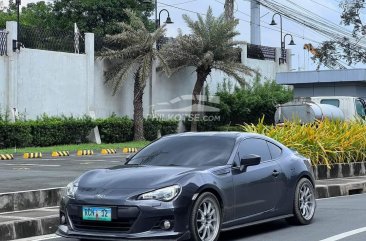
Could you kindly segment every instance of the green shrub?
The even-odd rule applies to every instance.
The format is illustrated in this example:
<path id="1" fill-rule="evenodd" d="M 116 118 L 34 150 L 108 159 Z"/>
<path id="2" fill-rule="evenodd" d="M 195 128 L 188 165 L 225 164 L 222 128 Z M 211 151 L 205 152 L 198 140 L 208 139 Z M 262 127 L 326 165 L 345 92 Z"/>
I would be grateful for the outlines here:
<path id="1" fill-rule="evenodd" d="M 269 124 L 274 124 L 274 116 L 276 109 L 276 105 L 285 103 L 293 99 L 293 95 L 292 91 L 283 86 L 279 85 L 273 81 L 268 81 L 264 83 L 260 83 L 258 79 L 252 86 L 245 88 L 235 88 L 235 90 L 231 91 L 227 89 L 220 89 L 217 94 L 220 98 L 220 104 L 218 108 L 220 109 L 221 125 L 232 125 L 248 123 L 258 123 L 258 120 L 264 116 L 264 123 Z"/>
<path id="2" fill-rule="evenodd" d="M 323 164 L 329 167 L 334 164 L 338 163 L 359 162 L 366 162 L 366 127 L 365 123 L 358 121 L 343 122 L 341 121 L 331 121 L 326 119 L 326 120 L 320 122 L 306 124 L 302 124 L 294 122 L 285 122 L 282 126 L 269 125 L 265 125 L 262 119 L 258 124 L 244 125 L 242 126 L 242 130 L 248 132 L 252 132 L 266 135 L 282 143 L 288 147 L 297 151 L 306 157 L 310 158 L 313 165 L 318 165 Z"/>
<path id="3" fill-rule="evenodd" d="M 179 122 L 175 120 L 162 120 L 160 121 L 161 125 L 161 134 L 162 136 L 166 135 L 173 134 L 177 133 L 178 125 Z"/>
<path id="4" fill-rule="evenodd" d="M 4 148 L 21 147 L 25 147 L 30 146 L 32 142 L 31 127 L 28 122 L 20 121 L 18 122 L 13 123 L 5 122 L 0 122 L 0 147 Z"/>
<path id="5" fill-rule="evenodd" d="M 229 126 L 227 125 L 225 126 L 220 126 L 215 129 L 218 131 L 233 131 L 240 132 L 244 131 L 241 129 L 243 128 L 237 125 L 233 126 Z"/>
<path id="6" fill-rule="evenodd" d="M 160 119 L 154 118 L 147 118 L 149 119 L 144 119 L 144 136 L 146 140 L 151 141 L 156 140 L 158 136 L 158 131 L 161 130 L 161 126 L 162 127 Z"/>
<path id="7" fill-rule="evenodd" d="M 118 117 L 114 115 L 106 119 L 98 119 L 96 122 L 98 126 L 101 139 L 103 143 L 116 143 L 128 141 L 131 141 L 133 137 L 133 121 L 127 117 Z"/>

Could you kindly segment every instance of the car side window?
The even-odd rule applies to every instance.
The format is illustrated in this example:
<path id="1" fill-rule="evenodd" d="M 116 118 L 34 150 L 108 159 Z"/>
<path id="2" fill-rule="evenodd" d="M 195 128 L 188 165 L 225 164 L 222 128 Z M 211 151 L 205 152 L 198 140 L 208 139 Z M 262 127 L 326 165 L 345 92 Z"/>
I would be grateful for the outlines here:
<path id="1" fill-rule="evenodd" d="M 270 150 L 270 153 L 272 157 L 272 159 L 276 159 L 280 157 L 282 153 L 282 149 L 276 145 L 270 142 L 267 142 L 269 150 Z"/>
<path id="2" fill-rule="evenodd" d="M 357 113 L 360 117 L 365 118 L 366 114 L 365 112 L 365 108 L 362 102 L 360 101 L 362 100 L 356 100 L 356 109 Z"/>
<path id="3" fill-rule="evenodd" d="M 267 144 L 265 140 L 252 138 L 251 139 L 247 139 L 241 142 L 238 150 L 240 158 L 246 155 L 248 155 L 252 154 L 257 155 L 261 157 L 261 162 L 271 160 L 271 155 Z"/>

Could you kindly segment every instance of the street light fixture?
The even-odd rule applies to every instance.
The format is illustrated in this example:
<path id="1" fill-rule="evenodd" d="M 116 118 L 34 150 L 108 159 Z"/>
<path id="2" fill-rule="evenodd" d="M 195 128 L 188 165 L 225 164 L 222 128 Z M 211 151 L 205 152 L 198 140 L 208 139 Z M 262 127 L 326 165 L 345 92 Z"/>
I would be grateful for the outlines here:
<path id="1" fill-rule="evenodd" d="M 162 9 L 159 13 L 159 17 L 156 21 L 156 28 L 159 28 L 161 25 L 161 13 L 165 11 L 166 13 L 167 11 L 168 16 L 165 22 L 167 24 L 171 24 L 175 23 L 171 20 L 169 11 L 166 9 Z"/>
<path id="2" fill-rule="evenodd" d="M 167 24 L 172 24 L 173 22 L 170 17 L 170 14 L 168 10 L 166 9 L 162 9 L 159 13 L 158 15 L 157 0 L 155 0 L 155 27 L 156 29 L 160 27 L 161 20 L 160 22 L 161 17 L 160 16 L 163 11 L 166 11 L 168 15 L 168 16 L 165 22 Z M 152 0 L 144 0 L 143 3 L 146 4 L 151 4 L 152 2 Z M 159 19 L 158 17 L 159 14 Z"/>
<path id="3" fill-rule="evenodd" d="M 283 34 L 282 15 L 278 13 L 276 13 L 272 16 L 272 20 L 270 24 L 272 26 L 278 25 L 277 24 L 274 18 L 277 14 L 280 18 L 280 22 L 281 42 L 281 58 L 279 58 L 279 62 L 280 64 L 284 64 L 286 61 L 286 55 L 285 42 L 286 36 L 291 36 L 291 39 L 289 45 L 296 45 L 291 34 L 286 34 L 284 37 Z"/>

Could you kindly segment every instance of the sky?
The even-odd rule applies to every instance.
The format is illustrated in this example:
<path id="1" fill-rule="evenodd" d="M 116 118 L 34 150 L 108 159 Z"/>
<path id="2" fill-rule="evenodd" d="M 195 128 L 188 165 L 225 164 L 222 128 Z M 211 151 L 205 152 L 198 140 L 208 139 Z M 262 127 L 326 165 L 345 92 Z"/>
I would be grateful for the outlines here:
<path id="1" fill-rule="evenodd" d="M 196 13 L 205 14 L 210 5 L 215 16 L 222 14 L 224 10 L 224 4 L 225 0 L 158 0 L 158 10 L 167 9 L 174 24 L 167 25 L 167 36 L 172 37 L 176 36 L 179 28 L 188 35 L 189 31 L 182 17 L 184 13 L 194 19 L 198 18 Z M 315 70 L 316 66 L 310 58 L 313 56 L 303 49 L 304 44 L 311 43 L 316 46 L 321 42 L 327 39 L 313 31 L 301 25 L 284 18 L 283 21 L 283 34 L 290 33 L 295 34 L 294 39 L 296 46 L 287 46 L 288 42 L 286 44 L 286 48 L 292 49 L 293 59 L 293 63 L 292 70 Z M 338 5 L 341 0 L 292 0 L 296 3 L 333 23 L 340 24 L 341 20 L 340 18 L 341 10 Z M 279 25 L 275 26 L 269 26 L 274 13 L 261 6 L 261 44 L 265 46 L 280 47 L 281 38 Z M 235 7 L 234 14 L 236 18 L 240 19 L 239 24 L 237 29 L 240 33 L 238 40 L 250 42 L 250 0 L 235 0 Z M 35 2 L 35 0 L 22 0 L 22 6 L 30 2 Z M 167 16 L 166 12 L 162 12 L 161 17 L 164 22 Z M 286 0 L 276 0 L 279 2 L 286 3 Z M 365 67 L 365 65 L 358 65 L 354 67 Z M 167 6 L 166 4 L 174 6 L 175 7 Z M 275 20 L 279 23 L 279 18 Z M 286 41 L 291 40 L 287 37 Z"/>
<path id="2" fill-rule="evenodd" d="M 216 17 L 224 12 L 224 0 L 158 0 L 158 9 L 160 10 L 164 8 L 168 10 L 174 23 L 167 25 L 168 32 L 168 36 L 177 36 L 178 28 L 182 29 L 183 33 L 189 33 L 181 14 L 186 14 L 195 19 L 197 14 L 191 12 L 205 13 L 210 5 Z M 286 48 L 292 49 L 293 59 L 293 63 L 292 70 L 315 70 L 316 66 L 311 59 L 312 55 L 308 53 L 308 51 L 303 49 L 304 44 L 311 43 L 316 46 L 321 42 L 327 39 L 315 32 L 301 25 L 284 18 L 283 21 L 283 34 L 290 33 L 295 34 L 300 37 L 293 36 L 296 46 L 287 46 L 291 38 L 286 38 Z M 296 3 L 333 23 L 340 24 L 341 20 L 340 18 L 341 10 L 338 5 L 340 0 L 292 0 Z M 264 7 L 261 7 L 261 44 L 265 46 L 280 47 L 281 38 L 279 25 L 275 26 L 269 26 L 274 13 Z M 238 40 L 250 42 L 250 0 L 236 0 L 234 14 L 236 18 L 240 19 L 237 31 L 241 32 Z M 166 17 L 166 13 L 162 13 L 161 19 L 165 21 Z M 276 0 L 285 4 L 286 0 Z M 166 4 L 173 5 L 179 9 L 165 5 Z M 276 22 L 279 23 L 279 19 L 275 18 Z M 357 67 L 366 67 L 359 64 Z"/>

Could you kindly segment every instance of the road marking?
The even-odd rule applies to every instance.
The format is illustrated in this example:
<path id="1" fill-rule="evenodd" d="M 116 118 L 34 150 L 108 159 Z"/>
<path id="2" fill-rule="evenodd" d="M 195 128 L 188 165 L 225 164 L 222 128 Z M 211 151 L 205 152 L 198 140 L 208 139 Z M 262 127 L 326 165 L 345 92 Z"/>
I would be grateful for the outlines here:
<path id="1" fill-rule="evenodd" d="M 362 227 L 364 228 L 361 228 L 353 230 L 336 235 L 325 239 L 319 241 L 335 241 L 343 239 L 347 237 L 351 236 L 364 232 L 366 232 L 366 227 Z"/>
<path id="2" fill-rule="evenodd" d="M 29 238 L 21 239 L 14 240 L 17 241 L 37 241 L 50 240 L 58 238 L 61 238 L 55 234 L 51 234 L 51 235 L 38 236 Z"/>
<path id="3" fill-rule="evenodd" d="M 7 194 L 23 193 L 28 192 L 40 191 L 44 191 L 56 189 L 63 189 L 66 187 L 54 187 L 52 188 L 38 189 L 30 190 L 16 191 L 12 192 L 0 193 L 0 195 Z"/>
<path id="4" fill-rule="evenodd" d="M 36 164 L 25 164 L 19 163 L 21 164 L 3 164 L 1 165 L 10 166 L 29 166 L 44 167 L 59 167 L 62 165 L 52 165 Z"/>
<path id="5" fill-rule="evenodd" d="M 38 208 L 23 210 L 13 211 L 0 213 L 0 217 L 2 215 L 11 214 L 15 214 L 25 212 L 40 211 L 52 211 L 52 209 L 56 209 L 60 207 L 58 206 L 51 206 L 53 207 L 48 207 Z"/>

